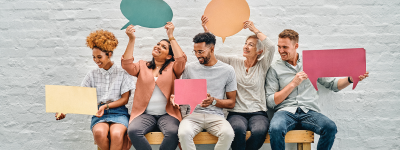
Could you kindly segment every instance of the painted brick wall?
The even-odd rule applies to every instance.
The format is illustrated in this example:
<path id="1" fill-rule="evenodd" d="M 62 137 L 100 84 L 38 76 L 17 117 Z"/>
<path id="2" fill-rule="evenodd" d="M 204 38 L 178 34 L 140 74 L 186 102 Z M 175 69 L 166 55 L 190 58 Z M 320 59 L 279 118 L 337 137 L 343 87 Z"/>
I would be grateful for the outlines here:
<path id="1" fill-rule="evenodd" d="M 55 121 L 54 114 L 45 113 L 45 93 L 44 86 L 48 84 L 78 86 L 88 71 L 96 67 L 91 58 L 91 50 L 85 46 L 85 38 L 90 32 L 101 28 L 113 32 L 120 42 L 112 59 L 119 65 L 121 56 L 127 44 L 127 35 L 119 29 L 128 22 L 119 10 L 120 1 L 68 0 L 40 0 L 36 1 L 10 0 L 0 0 L 0 7 L 0 116 L 0 149 L 96 149 L 89 126 L 91 116 L 69 114 L 63 121 Z M 251 21 L 276 44 L 278 35 L 283 29 L 290 28 L 300 32 L 300 44 L 299 51 L 313 49 L 355 48 L 364 47 L 367 52 L 367 69 L 370 73 L 370 77 L 359 84 L 354 91 L 348 88 L 338 93 L 332 92 L 320 87 L 320 105 L 323 113 L 336 122 L 339 131 L 333 149 L 338 150 L 363 150 L 370 149 L 389 150 L 400 149 L 400 108 L 400 88 L 399 83 L 400 70 L 396 65 L 400 64 L 400 0 L 299 0 L 248 0 L 251 10 Z M 191 41 L 193 36 L 202 31 L 200 17 L 210 0 L 165 0 L 172 8 L 174 12 L 175 36 L 188 57 L 189 62 L 197 61 L 191 52 L 193 45 Z M 161 39 L 167 37 L 164 29 L 150 29 L 138 27 L 136 33 L 137 37 L 134 55 L 136 60 L 143 59 L 148 61 L 151 57 L 151 49 Z M 241 55 L 241 50 L 247 36 L 251 34 L 247 29 L 232 37 L 228 37 L 224 43 L 218 38 L 215 53 L 230 55 Z M 197 145 L 198 149 L 212 149 L 214 145 Z M 286 149 L 294 149 L 295 144 L 288 144 Z M 262 149 L 270 150 L 269 144 L 265 144 Z M 276 52 L 275 59 L 281 58 Z M 317 144 L 312 144 L 314 150 Z M 153 148 L 158 149 L 157 145 Z"/>

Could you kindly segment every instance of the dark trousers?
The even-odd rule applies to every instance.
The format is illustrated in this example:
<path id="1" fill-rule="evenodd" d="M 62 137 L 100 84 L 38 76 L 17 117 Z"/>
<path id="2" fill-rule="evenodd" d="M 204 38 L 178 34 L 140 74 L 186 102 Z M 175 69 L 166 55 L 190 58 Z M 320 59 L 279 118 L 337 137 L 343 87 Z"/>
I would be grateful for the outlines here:
<path id="1" fill-rule="evenodd" d="M 310 130 L 315 133 L 320 135 L 319 141 L 317 146 L 317 150 L 330 150 L 334 142 L 335 136 L 337 132 L 337 128 L 334 122 L 324 115 L 320 113 L 310 110 L 305 114 L 299 107 L 294 115 L 287 111 L 277 111 L 271 121 L 271 126 L 269 130 L 270 136 L 270 143 L 272 150 L 285 150 L 285 136 L 287 132 L 296 128 Z"/>
<path id="2" fill-rule="evenodd" d="M 261 112 L 245 113 L 229 112 L 227 119 L 228 121 L 231 125 L 235 133 L 234 141 L 232 142 L 231 146 L 232 150 L 257 150 L 261 148 L 266 138 L 269 126 L 269 120 L 268 120 L 266 112 L 260 111 Z M 250 130 L 251 134 L 250 138 L 246 141 L 246 130 Z"/>
<path id="3" fill-rule="evenodd" d="M 156 115 L 142 114 L 134 119 L 129 125 L 128 130 L 128 135 L 135 149 L 140 150 L 152 150 L 151 146 L 147 140 L 144 135 L 150 132 L 160 130 L 164 134 L 164 138 L 160 146 L 160 150 L 175 150 L 177 147 L 179 141 L 178 136 L 179 120 L 167 114 L 161 115 Z"/>

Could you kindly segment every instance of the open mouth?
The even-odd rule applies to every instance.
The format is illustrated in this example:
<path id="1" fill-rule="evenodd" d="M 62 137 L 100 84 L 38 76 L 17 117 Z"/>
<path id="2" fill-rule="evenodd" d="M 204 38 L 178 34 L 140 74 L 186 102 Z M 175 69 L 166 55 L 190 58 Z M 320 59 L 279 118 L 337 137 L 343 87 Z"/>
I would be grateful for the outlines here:
<path id="1" fill-rule="evenodd" d="M 100 62 L 95 64 L 99 65 L 97 66 L 101 66 L 103 64 Z"/>

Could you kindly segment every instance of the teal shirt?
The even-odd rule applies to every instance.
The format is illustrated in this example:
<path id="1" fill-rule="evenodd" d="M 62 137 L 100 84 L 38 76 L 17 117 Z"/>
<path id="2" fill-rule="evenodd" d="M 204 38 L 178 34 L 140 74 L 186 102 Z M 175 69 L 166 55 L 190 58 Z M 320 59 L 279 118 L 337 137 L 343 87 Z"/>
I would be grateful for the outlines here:
<path id="1" fill-rule="evenodd" d="M 294 78 L 297 73 L 303 71 L 303 66 L 300 54 L 297 63 L 300 69 L 296 70 L 286 61 L 278 60 L 273 63 L 267 73 L 265 88 L 267 100 L 267 105 L 277 111 L 283 110 L 288 111 L 292 113 L 299 107 L 306 113 L 310 110 L 320 112 L 319 106 L 315 103 L 319 98 L 318 92 L 315 89 L 309 79 L 304 80 L 300 85 L 296 87 L 282 103 L 276 105 L 274 99 L 274 94 L 279 91 L 280 91 L 290 83 Z M 330 77 L 328 78 L 318 78 L 317 82 L 327 88 L 333 91 L 338 92 L 339 90 L 337 86 L 338 79 Z"/>

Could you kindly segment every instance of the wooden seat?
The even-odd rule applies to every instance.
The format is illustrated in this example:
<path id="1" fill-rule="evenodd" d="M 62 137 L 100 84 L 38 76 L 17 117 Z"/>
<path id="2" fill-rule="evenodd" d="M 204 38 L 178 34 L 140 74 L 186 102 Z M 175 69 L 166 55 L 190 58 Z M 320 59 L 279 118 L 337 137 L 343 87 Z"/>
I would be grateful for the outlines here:
<path id="1" fill-rule="evenodd" d="M 287 133 L 285 137 L 285 143 L 297 143 L 298 150 L 311 150 L 311 145 L 314 141 L 314 134 L 312 131 L 304 130 L 292 130 Z M 195 136 L 193 140 L 195 144 L 213 144 L 217 143 L 218 139 L 218 138 L 212 135 L 207 132 L 200 132 L 199 134 Z M 161 132 L 151 132 L 145 135 L 150 144 L 161 144 L 162 140 L 163 140 L 164 136 Z M 264 143 L 270 143 L 270 138 L 269 134 L 268 134 Z M 251 134 L 250 131 L 247 131 L 246 140 L 250 137 Z"/>
<path id="2" fill-rule="evenodd" d="M 297 143 L 297 149 L 300 150 L 311 150 L 311 143 L 314 143 L 314 134 L 312 131 L 304 130 L 292 130 L 287 133 L 285 137 L 285 143 Z M 218 140 L 218 138 L 212 135 L 207 132 L 200 132 L 199 134 L 195 136 L 193 140 L 195 144 L 216 144 Z M 145 135 L 145 136 L 150 144 L 159 144 L 163 141 L 164 135 L 160 132 L 151 132 Z M 270 143 L 270 136 L 268 133 L 266 139 L 264 143 Z M 246 140 L 250 137 L 251 133 L 250 131 L 247 131 L 246 138 Z"/>

